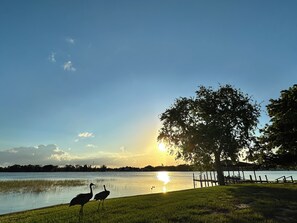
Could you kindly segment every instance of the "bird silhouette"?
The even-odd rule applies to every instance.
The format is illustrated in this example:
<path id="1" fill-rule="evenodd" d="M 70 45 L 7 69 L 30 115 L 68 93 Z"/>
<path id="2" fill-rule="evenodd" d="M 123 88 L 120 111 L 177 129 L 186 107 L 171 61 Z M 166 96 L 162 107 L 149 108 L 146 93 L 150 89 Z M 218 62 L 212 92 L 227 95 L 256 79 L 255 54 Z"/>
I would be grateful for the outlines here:
<path id="1" fill-rule="evenodd" d="M 81 205 L 81 207 L 79 213 L 81 215 L 83 215 L 83 207 L 93 196 L 92 186 L 95 184 L 91 183 L 90 186 L 90 193 L 87 193 L 79 194 L 71 200 L 70 205 L 69 203 L 69 207 L 75 205 Z"/>
<path id="2" fill-rule="evenodd" d="M 102 201 L 102 208 L 104 208 L 104 200 L 109 196 L 110 192 L 111 191 L 106 190 L 105 184 L 104 186 L 103 184 L 104 190 L 104 191 L 97 193 L 94 198 L 95 200 L 99 200 L 98 208 L 97 211 L 99 211 L 99 209 L 101 201 Z"/>

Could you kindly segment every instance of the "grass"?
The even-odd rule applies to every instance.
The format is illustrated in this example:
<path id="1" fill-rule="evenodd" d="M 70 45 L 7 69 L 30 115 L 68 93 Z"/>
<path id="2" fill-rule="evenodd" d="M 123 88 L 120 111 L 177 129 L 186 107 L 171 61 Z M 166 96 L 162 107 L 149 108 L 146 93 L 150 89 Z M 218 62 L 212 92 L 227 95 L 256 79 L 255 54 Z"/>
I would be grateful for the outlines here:
<path id="1" fill-rule="evenodd" d="M 66 187 L 81 186 L 85 185 L 85 181 L 83 180 L 14 180 L 12 181 L 0 181 L 0 193 L 18 192 L 22 193 L 23 192 L 33 192 L 35 193 L 42 192 L 60 187 Z"/>
<path id="2" fill-rule="evenodd" d="M 296 222 L 297 216 L 297 184 L 250 184 L 248 185 L 236 185 L 220 187 L 214 187 L 173 192 L 162 194 L 153 194 L 121 198 L 109 199 L 105 201 L 105 210 L 96 211 L 98 204 L 94 201 L 87 203 L 84 208 L 84 216 L 80 220 L 78 213 L 80 206 L 69 207 L 67 204 L 40 209 L 0 216 L 0 223 L 16 222 L 29 223 L 91 223 L 110 222 L 123 223 L 176 222 L 194 223 L 205 222 L 265 222 L 269 223 L 276 222 Z"/>

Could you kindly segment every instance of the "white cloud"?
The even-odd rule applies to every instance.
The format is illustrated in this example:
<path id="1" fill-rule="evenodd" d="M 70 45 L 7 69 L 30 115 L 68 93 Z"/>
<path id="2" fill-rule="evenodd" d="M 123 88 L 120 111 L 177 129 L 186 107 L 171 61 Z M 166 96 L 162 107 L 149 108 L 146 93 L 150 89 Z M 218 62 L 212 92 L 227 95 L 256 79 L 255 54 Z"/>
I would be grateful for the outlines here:
<path id="1" fill-rule="evenodd" d="M 70 161 L 78 158 L 77 157 L 77 156 L 70 155 L 69 153 L 59 148 L 55 145 L 54 144 L 50 144 L 48 145 L 40 145 L 36 147 L 21 147 L 9 149 L 8 150 L 0 151 L 0 165 L 5 165 L 22 164 L 20 165 L 33 164 L 37 165 L 54 164 L 58 165 L 62 163 L 60 162 Z"/>
<path id="2" fill-rule="evenodd" d="M 63 68 L 65 71 L 72 71 L 72 72 L 76 71 L 76 68 L 74 67 L 72 62 L 70 61 L 68 61 L 64 63 Z"/>
<path id="3" fill-rule="evenodd" d="M 76 157 L 71 156 L 69 153 L 62 150 L 57 147 L 54 151 L 53 155 L 52 153 L 51 156 L 47 159 L 54 161 L 54 162 L 57 161 L 70 161 Z"/>
<path id="4" fill-rule="evenodd" d="M 126 153 L 126 149 L 125 146 L 121 146 L 120 149 L 120 151 L 124 153 L 125 151 Z"/>
<path id="5" fill-rule="evenodd" d="M 66 41 L 67 42 L 71 44 L 75 44 L 75 40 L 72 38 L 69 37 L 65 39 Z"/>
<path id="6" fill-rule="evenodd" d="M 91 138 L 95 137 L 93 133 L 87 132 L 81 132 L 83 133 L 79 133 L 78 136 L 78 137 L 83 138 Z"/>
<path id="7" fill-rule="evenodd" d="M 56 62 L 56 58 L 55 57 L 56 53 L 52 52 L 49 56 L 48 58 L 50 62 L 55 63 Z"/>
<path id="8" fill-rule="evenodd" d="M 22 165 L 26 165 L 30 164 L 35 165 L 45 165 L 49 164 L 56 165 L 64 165 L 69 164 L 74 165 L 78 164 L 79 165 L 92 164 L 101 166 L 103 164 L 111 167 L 114 166 L 124 166 L 128 165 L 141 166 L 141 160 L 147 160 L 148 154 L 137 154 L 125 152 L 126 153 L 119 152 L 115 152 L 95 151 L 91 153 L 76 154 L 68 149 L 62 149 L 57 146 L 58 145 L 50 144 L 48 145 L 40 145 L 36 147 L 23 147 L 13 148 L 1 151 L 0 152 L 0 166 L 8 166 L 16 164 Z"/>
<path id="9" fill-rule="evenodd" d="M 86 147 L 89 148 L 95 148 L 98 147 L 92 144 L 87 144 Z"/>
<path id="10" fill-rule="evenodd" d="M 18 153 L 18 151 L 14 149 L 10 149 L 8 150 L 7 151 L 7 152 L 12 153 Z"/>

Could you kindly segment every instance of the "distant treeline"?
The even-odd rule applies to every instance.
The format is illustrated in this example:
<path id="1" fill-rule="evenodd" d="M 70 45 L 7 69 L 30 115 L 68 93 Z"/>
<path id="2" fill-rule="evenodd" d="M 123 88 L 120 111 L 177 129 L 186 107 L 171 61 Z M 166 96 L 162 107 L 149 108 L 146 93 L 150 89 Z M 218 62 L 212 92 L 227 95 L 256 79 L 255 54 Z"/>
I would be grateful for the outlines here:
<path id="1" fill-rule="evenodd" d="M 147 166 L 142 168 L 128 166 L 124 167 L 114 168 L 110 168 L 105 165 L 98 167 L 90 165 L 67 165 L 63 166 L 51 165 L 43 165 L 45 166 L 37 165 L 16 165 L 18 164 L 6 167 L 0 167 L 0 172 L 91 172 L 118 171 L 193 171 L 195 166 L 184 164 L 176 166 L 158 166 L 154 167 L 150 165 Z"/>
<path id="2" fill-rule="evenodd" d="M 199 168 L 194 165 L 183 164 L 175 166 L 153 166 L 149 165 L 141 168 L 128 166 L 116 168 L 111 168 L 104 165 L 100 166 L 88 165 L 67 165 L 63 166 L 53 165 L 30 165 L 32 164 L 26 165 L 21 165 L 15 164 L 15 165 L 4 167 L 0 167 L 0 172 L 94 172 L 117 171 L 206 171 L 215 170 L 215 167 L 208 167 L 207 169 Z M 232 162 L 227 160 L 222 161 L 223 171 L 254 170 L 297 170 L 296 166 L 273 165 L 267 166 L 269 165 L 259 165 L 243 162 L 239 162 L 233 165 Z"/>

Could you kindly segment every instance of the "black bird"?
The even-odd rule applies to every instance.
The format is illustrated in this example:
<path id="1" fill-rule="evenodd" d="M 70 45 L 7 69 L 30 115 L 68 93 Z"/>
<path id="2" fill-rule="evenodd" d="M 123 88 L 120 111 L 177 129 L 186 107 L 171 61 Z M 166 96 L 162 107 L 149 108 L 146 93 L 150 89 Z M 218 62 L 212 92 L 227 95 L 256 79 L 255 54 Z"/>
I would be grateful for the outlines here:
<path id="1" fill-rule="evenodd" d="M 99 209 L 101 201 L 102 201 L 102 207 L 104 207 L 104 200 L 109 196 L 110 192 L 111 191 L 106 190 L 105 184 L 104 186 L 103 184 L 104 190 L 104 191 L 97 193 L 94 198 L 95 200 L 99 200 L 98 208 L 97 211 L 99 211 Z"/>
<path id="2" fill-rule="evenodd" d="M 93 196 L 92 186 L 95 184 L 91 183 L 90 186 L 90 193 L 79 194 L 71 200 L 70 204 L 68 205 L 70 206 L 77 205 L 81 205 L 81 210 L 80 208 L 79 214 L 82 215 L 83 213 L 83 208 L 84 204 L 86 204 Z"/>

